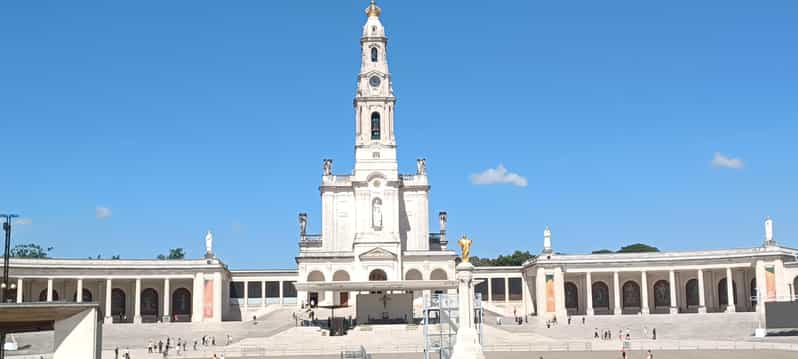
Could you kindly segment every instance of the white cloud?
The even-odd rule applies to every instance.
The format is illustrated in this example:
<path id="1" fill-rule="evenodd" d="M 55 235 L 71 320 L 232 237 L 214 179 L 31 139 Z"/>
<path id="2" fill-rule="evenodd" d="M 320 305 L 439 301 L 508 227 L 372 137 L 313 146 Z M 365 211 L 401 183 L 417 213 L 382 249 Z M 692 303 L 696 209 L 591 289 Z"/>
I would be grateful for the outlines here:
<path id="1" fill-rule="evenodd" d="M 19 218 L 15 220 L 13 224 L 16 225 L 32 225 L 32 219 L 28 218 Z"/>
<path id="2" fill-rule="evenodd" d="M 720 152 L 715 152 L 713 159 L 711 163 L 713 167 L 716 167 L 732 169 L 742 169 L 744 166 L 744 162 L 739 158 L 735 158 L 721 154 Z"/>
<path id="3" fill-rule="evenodd" d="M 112 216 L 112 210 L 108 207 L 104 207 L 98 206 L 95 213 L 98 220 L 103 220 Z"/>
<path id="4" fill-rule="evenodd" d="M 472 184 L 481 185 L 506 184 L 511 184 L 518 187 L 526 187 L 528 183 L 526 178 L 516 173 L 508 171 L 504 166 L 500 164 L 495 168 L 490 168 L 479 173 L 473 174 L 470 177 Z"/>

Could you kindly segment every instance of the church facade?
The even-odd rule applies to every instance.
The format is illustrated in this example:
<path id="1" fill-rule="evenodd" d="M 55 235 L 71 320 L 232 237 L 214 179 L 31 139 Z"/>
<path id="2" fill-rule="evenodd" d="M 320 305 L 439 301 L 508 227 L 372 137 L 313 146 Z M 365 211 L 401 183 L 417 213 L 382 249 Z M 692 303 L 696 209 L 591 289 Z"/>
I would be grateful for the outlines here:
<path id="1" fill-rule="evenodd" d="M 367 19 L 361 35 L 361 62 L 354 101 L 354 129 L 355 164 L 350 173 L 335 173 L 332 159 L 322 162 L 320 234 L 307 233 L 310 217 L 300 212 L 297 267 L 283 270 L 233 270 L 213 253 L 211 233 L 206 236 L 206 256 L 201 259 L 173 260 L 10 259 L 12 284 L 7 297 L 18 303 L 64 301 L 100 303 L 106 323 L 177 322 L 219 322 L 225 320 L 244 320 L 284 306 L 353 307 L 359 322 L 386 322 L 407 321 L 419 315 L 422 302 L 433 294 L 455 291 L 455 252 L 448 248 L 446 211 L 437 213 L 437 231 L 431 231 L 429 201 L 430 183 L 424 158 L 417 159 L 415 174 L 398 173 L 395 102 L 388 62 L 387 36 L 380 18 L 381 9 L 373 3 L 366 9 Z M 473 274 L 486 309 L 508 315 L 528 315 L 546 319 L 576 315 L 677 315 L 684 313 L 763 311 L 765 301 L 790 301 L 798 299 L 798 251 L 775 242 L 772 219 L 765 220 L 764 241 L 745 249 L 650 253 L 560 254 L 553 250 L 552 230 L 545 228 L 541 254 L 518 267 L 477 267 Z"/>

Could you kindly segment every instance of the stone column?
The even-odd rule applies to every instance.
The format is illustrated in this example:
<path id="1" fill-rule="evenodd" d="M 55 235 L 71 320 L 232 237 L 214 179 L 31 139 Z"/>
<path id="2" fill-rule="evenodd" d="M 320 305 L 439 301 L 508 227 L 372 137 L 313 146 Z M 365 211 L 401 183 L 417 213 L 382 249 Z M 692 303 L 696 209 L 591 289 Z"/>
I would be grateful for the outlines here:
<path id="1" fill-rule="evenodd" d="M 669 279 L 670 301 L 670 314 L 678 314 L 678 303 L 676 294 L 676 290 L 677 284 L 675 280 L 675 274 L 674 270 L 669 270 Z"/>
<path id="2" fill-rule="evenodd" d="M 534 306 L 530 306 L 529 307 L 528 302 L 531 298 L 531 297 L 528 292 L 528 284 L 526 279 L 526 275 L 527 274 L 522 271 L 522 277 L 521 275 L 522 283 L 522 295 L 523 311 L 524 315 L 526 315 L 530 313 L 529 309 L 530 307 L 534 308 Z"/>
<path id="3" fill-rule="evenodd" d="M 645 315 L 649 314 L 648 287 L 647 276 L 647 271 L 642 271 L 641 274 L 641 313 Z"/>
<path id="4" fill-rule="evenodd" d="M 613 273 L 613 279 L 614 287 L 613 285 L 614 295 L 614 315 L 621 315 L 622 313 L 621 301 L 619 283 L 619 274 L 617 271 Z"/>
<path id="5" fill-rule="evenodd" d="M 735 306 L 733 281 L 732 270 L 729 266 L 726 269 L 727 299 L 727 305 L 726 312 L 735 312 L 736 310 Z"/>
<path id="6" fill-rule="evenodd" d="M 108 278 L 106 279 L 105 296 L 105 315 L 104 322 L 107 324 L 113 324 L 112 309 L 112 279 Z"/>
<path id="7" fill-rule="evenodd" d="M 163 302 L 163 311 L 162 322 L 171 322 L 171 316 L 170 301 L 171 297 L 170 282 L 170 278 L 164 278 Z"/>
<path id="8" fill-rule="evenodd" d="M 52 302 L 53 300 L 53 280 L 52 278 L 48 278 L 47 281 L 47 292 L 46 301 L 48 302 Z"/>
<path id="9" fill-rule="evenodd" d="M 506 275 L 504 279 L 505 298 L 505 302 L 509 302 L 509 279 Z"/>
<path id="10" fill-rule="evenodd" d="M 704 290 L 704 281 L 703 270 L 699 269 L 697 274 L 698 278 L 699 294 L 699 305 L 698 312 L 701 313 L 706 313 L 705 291 Z"/>
<path id="11" fill-rule="evenodd" d="M 23 301 L 23 281 L 22 277 L 17 279 L 17 283 L 16 302 L 18 303 L 22 303 Z"/>
<path id="12" fill-rule="evenodd" d="M 244 302 L 243 307 L 244 314 L 246 317 L 246 313 L 248 310 L 248 281 L 244 280 L 243 284 L 244 298 L 243 297 Z M 244 318 L 244 321 L 246 321 L 246 318 Z"/>
<path id="13" fill-rule="evenodd" d="M 195 273 L 195 276 L 193 280 L 193 289 L 194 287 L 193 296 L 193 302 L 194 304 L 192 308 L 192 322 L 202 322 L 204 318 L 204 273 Z"/>
<path id="14" fill-rule="evenodd" d="M 261 305 L 262 309 L 265 309 L 266 305 L 266 281 L 261 281 L 261 298 L 262 302 Z"/>
<path id="15" fill-rule="evenodd" d="M 488 284 L 488 295 L 487 300 L 488 302 L 492 302 L 493 297 L 492 292 L 492 278 L 487 278 Z"/>
<path id="16" fill-rule="evenodd" d="M 82 278 L 78 278 L 77 280 L 76 291 L 76 302 L 78 303 L 82 303 L 83 300 L 82 296 L 83 282 Z"/>
<path id="17" fill-rule="evenodd" d="M 284 294 L 283 285 L 283 281 L 279 281 L 278 283 L 279 289 L 279 302 L 282 306 L 284 303 Z"/>
<path id="18" fill-rule="evenodd" d="M 586 275 L 586 316 L 594 316 L 594 310 L 592 300 L 592 281 L 591 272 L 587 272 Z"/>
<path id="19" fill-rule="evenodd" d="M 134 323 L 142 323 L 141 312 L 141 278 L 136 278 L 135 282 L 134 305 Z"/>

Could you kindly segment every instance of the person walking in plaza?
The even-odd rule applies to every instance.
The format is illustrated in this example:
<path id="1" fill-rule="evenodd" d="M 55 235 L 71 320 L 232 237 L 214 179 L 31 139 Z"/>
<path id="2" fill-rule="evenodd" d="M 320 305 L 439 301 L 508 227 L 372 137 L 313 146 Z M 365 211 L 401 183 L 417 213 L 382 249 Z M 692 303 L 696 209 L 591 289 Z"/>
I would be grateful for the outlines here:
<path id="1" fill-rule="evenodd" d="M 651 350 L 648 350 L 647 354 L 646 359 L 653 359 L 653 354 Z"/>
<path id="2" fill-rule="evenodd" d="M 114 359 L 119 359 L 119 348 L 117 345 L 114 349 Z"/>
<path id="3" fill-rule="evenodd" d="M 653 328 L 652 331 L 652 339 L 655 340 L 656 340 L 657 337 L 656 328 Z"/>

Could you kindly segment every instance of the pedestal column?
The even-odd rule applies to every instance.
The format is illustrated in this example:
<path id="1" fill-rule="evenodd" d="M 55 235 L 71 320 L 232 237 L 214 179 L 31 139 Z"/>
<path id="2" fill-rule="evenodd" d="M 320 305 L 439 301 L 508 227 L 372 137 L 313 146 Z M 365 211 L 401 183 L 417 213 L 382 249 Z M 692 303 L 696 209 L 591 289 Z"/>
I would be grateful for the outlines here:
<path id="1" fill-rule="evenodd" d="M 467 262 L 462 262 L 456 267 L 457 273 L 456 275 L 458 283 L 458 306 L 459 326 L 451 358 L 454 359 L 484 359 L 484 355 L 475 326 L 474 319 L 474 306 L 473 265 Z"/>
<path id="2" fill-rule="evenodd" d="M 676 291 L 677 284 L 675 280 L 675 274 L 674 270 L 669 270 L 669 280 L 670 302 L 670 314 L 678 314 L 678 304 L 677 300 Z"/>
<path id="3" fill-rule="evenodd" d="M 112 309 L 112 279 L 108 278 L 110 279 L 106 279 L 105 290 L 105 315 L 104 322 L 107 324 L 113 324 Z"/>
<path id="4" fill-rule="evenodd" d="M 701 313 L 706 313 L 706 305 L 705 298 L 704 281 L 703 270 L 699 269 L 697 274 L 698 278 L 699 294 L 699 305 L 698 312 Z"/>
<path id="5" fill-rule="evenodd" d="M 47 290 L 46 301 L 48 302 L 52 302 L 53 300 L 53 280 L 52 278 L 48 278 L 47 281 Z"/>
<path id="6" fill-rule="evenodd" d="M 586 316 L 594 316 L 594 310 L 592 300 L 592 283 L 591 272 L 587 272 L 586 275 Z"/>
<path id="7" fill-rule="evenodd" d="M 83 300 L 82 295 L 83 285 L 83 281 L 80 277 L 78 280 L 77 278 L 76 291 L 76 302 L 78 303 L 82 303 Z"/>
<path id="8" fill-rule="evenodd" d="M 646 271 L 642 271 L 641 274 L 641 313 L 644 315 L 650 314 L 649 313 L 648 290 L 647 273 Z"/>
<path id="9" fill-rule="evenodd" d="M 170 278 L 165 278 L 163 283 L 164 287 L 163 294 L 163 311 L 162 322 L 171 322 L 171 316 L 170 301 L 171 297 L 170 284 Z"/>
<path id="10" fill-rule="evenodd" d="M 134 305 L 134 323 L 142 323 L 141 312 L 141 278 L 136 278 L 135 282 Z"/>
<path id="11" fill-rule="evenodd" d="M 243 284 L 244 290 L 243 288 L 244 294 L 243 292 L 244 297 L 244 301 L 243 308 L 245 318 L 248 310 L 248 285 L 248 281 L 245 280 L 243 283 L 244 285 Z"/>
<path id="12" fill-rule="evenodd" d="M 487 300 L 488 302 L 492 302 L 493 297 L 492 288 L 492 278 L 487 278 L 488 284 L 488 293 Z"/>
<path id="13" fill-rule="evenodd" d="M 735 312 L 736 310 L 734 296 L 734 291 L 732 271 L 730 267 L 726 267 L 726 274 L 727 296 L 727 305 L 726 312 Z"/>
<path id="14" fill-rule="evenodd" d="M 23 301 L 23 281 L 22 277 L 17 279 L 17 283 L 16 302 L 18 303 L 22 303 Z"/>
<path id="15" fill-rule="evenodd" d="M 620 294 L 619 281 L 619 274 L 617 271 L 613 273 L 613 280 L 614 286 L 613 284 L 614 296 L 614 315 L 621 315 L 622 313 Z"/>
<path id="16" fill-rule="evenodd" d="M 505 302 L 509 302 L 509 278 L 505 276 L 504 280 L 505 298 Z"/>

